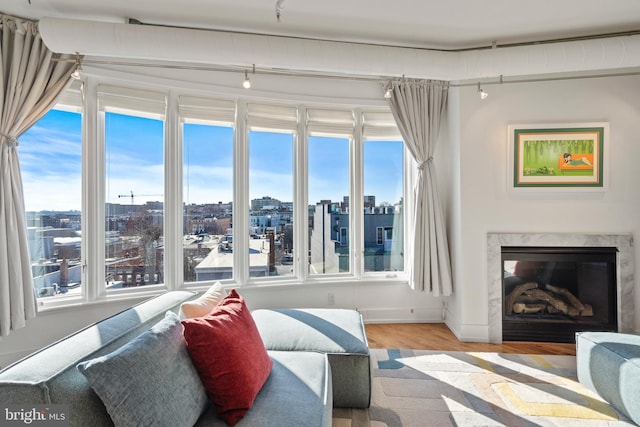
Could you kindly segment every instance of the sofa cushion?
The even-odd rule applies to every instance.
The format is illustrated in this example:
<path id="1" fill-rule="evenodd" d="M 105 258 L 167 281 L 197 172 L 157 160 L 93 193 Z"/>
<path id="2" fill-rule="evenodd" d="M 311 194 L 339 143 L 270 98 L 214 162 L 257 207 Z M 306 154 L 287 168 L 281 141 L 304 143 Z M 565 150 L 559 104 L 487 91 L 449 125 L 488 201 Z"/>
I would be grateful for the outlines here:
<path id="1" fill-rule="evenodd" d="M 180 314 L 182 318 L 191 318 L 204 316 L 210 313 L 218 304 L 226 294 L 220 282 L 217 282 L 209 288 L 204 294 L 193 300 L 181 303 Z"/>
<path id="2" fill-rule="evenodd" d="M 267 380 L 258 394 L 251 409 L 238 423 L 235 427 L 263 427 L 267 426 L 290 427 L 331 427 L 333 410 L 332 405 L 332 390 L 330 366 L 325 354 L 309 352 L 269 351 L 269 355 L 273 361 L 273 368 Z M 216 414 L 212 404 L 198 422 L 195 427 L 224 427 L 227 425 Z"/>
<path id="3" fill-rule="evenodd" d="M 88 380 L 93 389 L 105 405 L 110 416 L 116 426 L 162 426 L 193 425 L 207 406 L 206 392 L 190 359 L 182 332 L 182 326 L 176 313 L 169 311 L 164 318 L 150 329 L 112 353 L 79 363 L 77 367 Z"/>
<path id="4" fill-rule="evenodd" d="M 311 351 L 327 353 L 332 373 L 333 407 L 369 408 L 371 399 L 372 375 L 370 354 L 365 333 L 362 317 L 358 311 L 346 309 L 321 309 L 256 309 L 252 314 L 262 338 L 268 350 L 292 351 Z"/>
<path id="5" fill-rule="evenodd" d="M 232 426 L 240 420 L 251 407 L 255 398 L 269 375 L 273 364 L 266 351 L 251 314 L 242 297 L 233 289 L 216 307 L 211 313 L 203 317 L 182 320 L 188 350 L 210 398 L 215 405 L 219 417 Z"/>

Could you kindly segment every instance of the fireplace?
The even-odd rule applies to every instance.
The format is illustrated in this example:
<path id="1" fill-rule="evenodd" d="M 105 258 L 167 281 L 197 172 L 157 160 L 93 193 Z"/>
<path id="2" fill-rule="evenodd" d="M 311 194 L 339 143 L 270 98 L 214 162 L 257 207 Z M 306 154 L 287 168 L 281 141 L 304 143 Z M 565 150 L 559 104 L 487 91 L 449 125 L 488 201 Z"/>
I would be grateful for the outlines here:
<path id="1" fill-rule="evenodd" d="M 503 318 L 504 314 L 503 291 L 504 272 L 502 262 L 502 247 L 511 247 L 584 248 L 616 248 L 615 274 L 616 276 L 615 309 L 617 332 L 634 333 L 634 314 L 635 310 L 634 287 L 634 259 L 633 234 L 562 233 L 512 233 L 487 233 L 487 270 L 488 314 L 487 340 L 491 343 L 503 343 Z"/>
<path id="2" fill-rule="evenodd" d="M 617 331 L 616 276 L 616 265 L 617 249 L 613 247 L 510 247 L 502 246 L 501 251 L 504 276 L 502 289 L 503 313 L 502 321 L 503 341 L 512 341 L 575 342 L 575 333 L 579 331 Z"/>

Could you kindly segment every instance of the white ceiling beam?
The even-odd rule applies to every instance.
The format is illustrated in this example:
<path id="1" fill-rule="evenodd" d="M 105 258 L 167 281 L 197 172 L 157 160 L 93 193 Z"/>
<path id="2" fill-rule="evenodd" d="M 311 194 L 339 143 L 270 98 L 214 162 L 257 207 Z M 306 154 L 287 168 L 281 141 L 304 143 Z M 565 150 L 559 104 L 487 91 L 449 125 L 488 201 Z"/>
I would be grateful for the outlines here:
<path id="1" fill-rule="evenodd" d="M 195 29 L 88 21 L 57 18 L 43 18 L 38 22 L 43 41 L 53 52 L 135 60 L 165 61 L 249 67 L 254 64 L 259 68 L 369 76 L 424 78 L 453 81 L 493 78 L 501 75 L 507 77 L 616 70 L 640 67 L 640 35 L 623 36 L 607 38 L 455 52 L 293 38 Z"/>

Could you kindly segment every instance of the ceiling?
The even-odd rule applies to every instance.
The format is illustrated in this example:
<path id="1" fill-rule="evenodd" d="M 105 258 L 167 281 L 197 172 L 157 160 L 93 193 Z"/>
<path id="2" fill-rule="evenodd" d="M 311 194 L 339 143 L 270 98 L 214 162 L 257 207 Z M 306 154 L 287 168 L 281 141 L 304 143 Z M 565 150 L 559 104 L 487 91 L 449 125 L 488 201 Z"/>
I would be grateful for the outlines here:
<path id="1" fill-rule="evenodd" d="M 25 18 L 59 17 L 124 23 L 131 19 L 144 23 L 298 37 L 304 38 L 447 50 L 459 50 L 616 33 L 640 31 L 640 0 L 540 0 L 532 1 L 496 0 L 348 0 L 112 0 L 4 0 L 0 12 Z M 275 16 L 279 5 L 281 10 L 280 21 Z"/>

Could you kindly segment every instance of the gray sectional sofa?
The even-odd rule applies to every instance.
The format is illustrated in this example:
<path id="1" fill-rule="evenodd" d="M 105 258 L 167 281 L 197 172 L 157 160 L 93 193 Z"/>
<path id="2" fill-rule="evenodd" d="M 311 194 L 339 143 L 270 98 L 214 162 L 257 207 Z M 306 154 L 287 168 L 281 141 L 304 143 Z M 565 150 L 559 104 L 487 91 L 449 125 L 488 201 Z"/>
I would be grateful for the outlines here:
<path id="1" fill-rule="evenodd" d="M 640 335 L 611 332 L 578 332 L 576 336 L 576 350 L 577 374 L 579 382 L 595 392 L 638 425 L 640 425 Z"/>
<path id="2" fill-rule="evenodd" d="M 270 375 L 257 396 L 251 409 L 237 426 L 331 426 L 334 391 L 332 384 L 339 376 L 339 404 L 355 404 L 365 408 L 369 403 L 371 386 L 368 351 L 362 320 L 356 311 L 346 310 L 333 312 L 289 312 L 288 319 L 303 319 L 306 323 L 302 325 L 283 324 L 279 326 L 273 323 L 273 316 L 282 316 L 279 312 L 266 311 L 254 317 L 260 332 L 266 334 L 265 344 L 273 364 Z M 126 345 L 165 318 L 166 311 L 178 312 L 181 304 L 196 297 L 193 292 L 174 291 L 160 295 L 79 331 L 7 367 L 0 372 L 0 404 L 36 405 L 43 404 L 51 405 L 60 404 L 69 405 L 69 417 L 71 426 L 112 426 L 113 422 L 102 401 L 94 391 L 85 377 L 76 367 L 80 363 L 107 354 Z M 196 414 L 197 426 L 222 426 L 227 425 L 217 417 L 213 405 L 209 404 L 201 414 Z M 314 324 L 326 332 L 331 329 L 335 339 L 316 340 Z M 273 334 L 291 338 L 291 345 L 283 345 L 283 341 L 273 342 Z M 356 363 L 356 378 L 348 373 Z M 278 327 L 294 328 L 291 335 Z M 339 371 L 332 376 L 331 368 L 334 364 Z M 336 362 L 341 354 L 346 360 Z M 173 394 L 182 390 L 172 390 Z"/>

